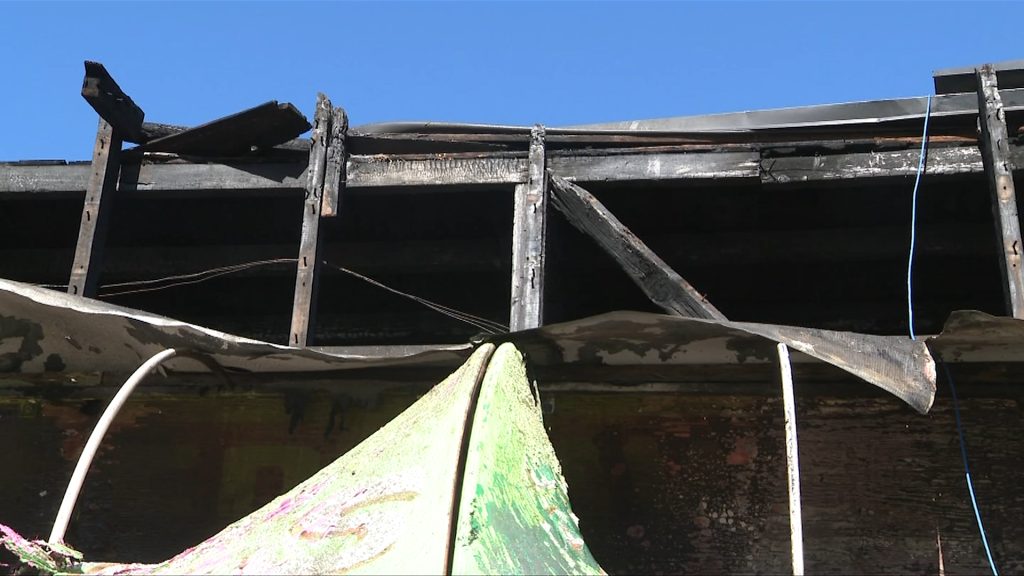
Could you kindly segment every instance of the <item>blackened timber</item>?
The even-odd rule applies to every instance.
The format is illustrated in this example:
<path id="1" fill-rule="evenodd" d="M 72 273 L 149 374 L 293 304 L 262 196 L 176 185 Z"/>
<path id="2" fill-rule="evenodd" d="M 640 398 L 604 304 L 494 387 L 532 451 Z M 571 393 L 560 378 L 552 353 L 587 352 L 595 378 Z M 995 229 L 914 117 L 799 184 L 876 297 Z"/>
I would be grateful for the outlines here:
<path id="1" fill-rule="evenodd" d="M 339 107 L 333 109 L 331 118 L 330 137 L 327 145 L 323 194 L 321 212 L 322 217 L 335 217 L 340 209 L 340 193 L 345 188 L 346 180 L 346 135 L 348 128 L 348 120 L 347 115 L 343 109 Z"/>
<path id="2" fill-rule="evenodd" d="M 981 137 L 979 144 L 992 198 L 993 211 L 997 225 L 996 234 L 1002 256 L 999 260 L 1004 277 L 1004 287 L 1008 310 L 1018 319 L 1024 318 L 1024 271 L 1021 254 L 1024 249 L 1021 237 L 1014 182 L 1012 176 L 1005 114 L 999 92 L 995 69 L 990 65 L 986 65 L 977 71 L 977 83 Z"/>
<path id="3" fill-rule="evenodd" d="M 212 121 L 208 123 L 147 142 L 143 149 L 150 152 L 167 152 L 206 156 L 232 156 L 248 154 L 255 150 L 264 150 L 291 140 L 308 130 L 310 126 L 307 120 L 292 104 L 270 101 L 259 106 Z"/>
<path id="4" fill-rule="evenodd" d="M 95 296 L 103 260 L 103 251 L 106 239 L 111 207 L 116 190 L 120 167 L 121 139 L 109 122 L 101 118 L 99 122 L 86 193 L 84 201 L 76 249 L 68 286 L 68 294 L 90 297 Z"/>
<path id="5" fill-rule="evenodd" d="M 346 190 L 382 187 L 517 184 L 527 182 L 528 161 L 525 153 L 500 152 L 487 154 L 407 155 L 348 156 L 346 173 Z M 269 194 L 293 194 L 305 189 L 305 165 L 291 162 L 255 162 L 241 160 L 224 163 L 150 162 L 127 167 L 121 177 L 119 192 L 124 195 L 227 191 L 264 191 Z M 916 171 L 918 150 L 901 150 L 887 152 L 823 155 L 798 155 L 760 159 L 755 165 L 764 184 L 870 178 L 912 177 Z M 87 164 L 56 165 L 49 163 L 35 165 L 23 163 L 0 163 L 0 196 L 29 194 L 70 196 L 83 193 L 90 173 Z M 630 173 L 647 172 L 647 164 L 668 157 L 674 162 L 685 162 L 693 153 L 663 153 L 656 155 L 639 153 L 602 156 L 601 162 L 589 156 L 586 162 L 594 166 L 602 162 L 607 164 L 592 171 L 579 169 L 581 165 L 566 156 L 548 156 L 548 166 L 573 166 L 576 182 L 601 180 L 601 175 L 621 169 L 615 178 L 629 181 Z M 938 148 L 929 148 L 926 175 L 941 176 L 982 173 L 984 169 L 980 152 L 973 146 Z M 1014 170 L 1024 169 L 1024 146 L 1011 145 L 1009 161 Z M 735 166 L 726 166 L 720 171 L 700 174 L 707 179 L 736 176 Z M 677 179 L 700 179 L 692 173 Z M 677 178 L 663 173 L 660 179 L 671 180 Z"/>
<path id="6" fill-rule="evenodd" d="M 307 175 L 306 198 L 303 207 L 303 216 L 292 313 L 289 345 L 303 347 L 312 344 L 312 330 L 315 320 L 316 296 L 318 284 L 318 271 L 320 267 L 320 252 L 322 240 L 319 229 L 327 148 L 332 108 L 330 101 L 321 92 L 318 96 Z"/>
<path id="7" fill-rule="evenodd" d="M 551 155 L 548 160 L 548 169 L 562 177 L 582 182 L 609 181 L 639 181 L 709 179 L 758 178 L 760 173 L 759 163 L 760 155 L 756 152 L 632 153 L 626 154 L 604 151 L 598 154 L 571 153 L 564 155 Z"/>
<path id="8" fill-rule="evenodd" d="M 129 96 L 124 93 L 117 83 L 101 63 L 89 61 L 85 61 L 85 75 L 81 92 L 83 97 L 103 119 L 107 121 L 123 139 L 133 142 L 138 142 L 142 140 L 141 126 L 144 118 L 144 112 Z"/>
<path id="9" fill-rule="evenodd" d="M 918 169 L 920 149 L 896 151 L 822 155 L 798 155 L 782 157 L 766 157 L 761 160 L 761 181 L 766 184 L 820 181 L 883 177 L 914 177 Z M 981 172 L 983 168 L 981 154 L 976 146 L 956 146 L 952 147 L 928 147 L 925 176 L 945 176 Z M 1024 155 L 1017 149 L 1015 157 L 1020 166 L 1024 166 Z"/>
<path id="10" fill-rule="evenodd" d="M 595 240 L 607 253 L 611 255 L 653 302 L 671 313 L 686 317 L 704 318 L 725 320 L 725 316 L 683 278 L 673 270 L 652 251 L 593 196 L 588 191 L 552 173 L 550 177 L 553 204 L 577 228 Z"/>
<path id="11" fill-rule="evenodd" d="M 478 153 L 471 154 L 402 155 L 350 156 L 347 169 L 348 187 L 434 186 L 474 184 L 516 184 L 526 182 L 528 174 L 528 159 L 525 153 Z"/>
<path id="12" fill-rule="evenodd" d="M 547 201 L 547 175 L 545 169 L 544 127 L 536 125 L 531 134 L 529 165 L 529 177 L 527 183 L 516 185 L 514 196 L 510 330 L 515 331 L 535 328 L 543 325 L 543 310 Z"/>

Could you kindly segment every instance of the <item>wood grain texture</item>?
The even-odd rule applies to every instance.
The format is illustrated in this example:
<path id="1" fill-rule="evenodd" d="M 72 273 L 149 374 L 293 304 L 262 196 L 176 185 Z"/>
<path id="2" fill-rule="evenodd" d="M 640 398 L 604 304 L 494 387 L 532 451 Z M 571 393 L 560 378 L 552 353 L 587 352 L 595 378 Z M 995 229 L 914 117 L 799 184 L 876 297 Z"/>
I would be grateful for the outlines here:
<path id="1" fill-rule="evenodd" d="M 189 155 L 226 157 L 243 156 L 255 151 L 268 149 L 293 139 L 310 129 L 309 121 L 291 104 L 270 101 L 261 105 L 190 128 L 148 141 L 140 150 L 150 152 L 168 152 Z"/>
<path id="2" fill-rule="evenodd" d="M 95 296 L 103 263 L 103 256 L 109 224 L 120 168 L 121 138 L 108 121 L 101 118 L 98 127 L 80 225 L 73 263 L 67 290 L 69 294 L 90 297 Z"/>
<path id="3" fill-rule="evenodd" d="M 341 194 L 346 185 L 346 176 L 345 172 L 347 155 L 346 142 L 346 136 L 348 128 L 348 118 L 346 113 L 341 107 L 334 107 L 331 113 L 330 135 L 326 152 L 324 183 L 321 211 L 321 217 L 335 217 L 340 210 L 341 202 Z"/>
<path id="4" fill-rule="evenodd" d="M 899 151 L 820 155 L 800 155 L 761 158 L 755 153 L 709 153 L 607 154 L 600 156 L 551 156 L 547 166 L 555 173 L 581 181 L 760 179 L 764 184 L 902 177 L 912 177 L 916 172 L 918 151 Z M 346 163 L 346 190 L 391 187 L 520 184 L 528 181 L 528 157 L 522 152 L 496 152 L 490 153 L 414 155 L 350 155 Z M 285 162 L 250 162 L 242 160 L 223 163 L 144 163 L 125 171 L 118 186 L 122 193 L 135 195 L 225 192 L 292 194 L 305 188 L 305 165 Z M 0 163 L 0 196 L 64 196 L 84 193 L 88 178 L 88 168 L 78 164 L 52 164 Z M 983 173 L 981 153 L 972 146 L 930 149 L 925 175 L 939 177 Z M 1012 171 L 1024 166 L 1024 146 L 1011 146 L 1008 165 Z M 710 162 L 709 157 L 722 157 L 722 162 Z"/>
<path id="5" fill-rule="evenodd" d="M 586 190 L 552 173 L 550 177 L 553 204 L 573 225 L 596 241 L 608 254 L 612 256 L 633 280 L 653 302 L 670 313 L 686 317 L 705 318 L 725 320 L 725 316 L 720 312 L 701 294 L 663 261 Z"/>
<path id="6" fill-rule="evenodd" d="M 545 165 L 544 128 L 538 125 L 531 135 L 529 175 L 528 183 L 516 185 L 513 203 L 512 263 L 510 317 L 510 330 L 515 331 L 537 327 L 543 324 L 543 310 L 547 217 L 547 176 Z"/>
<path id="7" fill-rule="evenodd" d="M 306 195 L 302 215 L 302 227 L 297 266 L 289 345 L 303 347 L 310 345 L 313 341 L 312 331 L 315 322 L 318 273 L 320 266 L 320 252 L 322 241 L 320 233 L 320 220 L 331 113 L 331 104 L 324 94 L 319 94 L 318 98 L 312 138 L 313 142 L 309 157 L 309 166 L 307 170 Z"/>
<path id="8" fill-rule="evenodd" d="M 83 97 L 104 120 L 108 123 L 126 140 L 133 142 L 138 142 L 143 139 L 141 127 L 145 112 L 124 92 L 102 64 L 98 62 L 85 61 L 85 73 L 81 93 Z"/>
<path id="9" fill-rule="evenodd" d="M 1010 161 L 1009 139 L 1003 107 L 998 88 L 996 73 L 991 65 L 987 65 L 976 71 L 979 108 L 979 123 L 981 130 L 980 147 L 991 194 L 996 230 L 996 236 L 1001 256 L 999 262 L 1004 278 L 1005 294 L 1008 312 L 1018 319 L 1024 318 L 1024 267 L 1021 254 L 1024 250 L 1021 236 L 1015 188 Z"/>

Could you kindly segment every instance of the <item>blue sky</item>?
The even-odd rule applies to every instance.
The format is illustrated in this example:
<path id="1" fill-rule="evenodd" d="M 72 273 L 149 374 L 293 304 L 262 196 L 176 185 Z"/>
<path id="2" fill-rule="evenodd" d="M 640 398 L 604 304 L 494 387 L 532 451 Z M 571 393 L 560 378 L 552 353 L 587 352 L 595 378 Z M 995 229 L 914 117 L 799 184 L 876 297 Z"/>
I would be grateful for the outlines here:
<path id="1" fill-rule="evenodd" d="M 0 53 L 4 56 L 3 129 L 0 133 L 0 160 L 89 158 L 97 117 L 79 95 L 84 59 L 101 60 L 152 121 L 192 126 L 273 99 L 292 102 L 310 116 L 318 90 L 346 109 L 353 125 L 388 120 L 427 120 L 562 125 L 931 94 L 933 69 L 1024 58 L 1020 42 L 1024 3 L 740 2 L 696 3 L 473 2 L 465 3 L 223 2 L 12 3 L 0 1 Z"/>

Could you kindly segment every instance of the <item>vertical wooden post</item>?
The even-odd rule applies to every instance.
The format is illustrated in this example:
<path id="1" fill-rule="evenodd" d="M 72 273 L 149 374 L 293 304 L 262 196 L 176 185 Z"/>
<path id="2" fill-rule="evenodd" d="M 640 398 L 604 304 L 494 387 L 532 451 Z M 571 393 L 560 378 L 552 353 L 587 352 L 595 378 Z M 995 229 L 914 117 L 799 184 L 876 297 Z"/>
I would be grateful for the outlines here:
<path id="1" fill-rule="evenodd" d="M 1021 254 L 1024 250 L 1021 237 L 1014 183 L 1009 162 L 1008 136 L 1004 110 L 998 88 L 996 73 L 991 65 L 986 65 L 976 71 L 978 85 L 979 121 L 981 136 L 979 143 L 991 194 L 996 225 L 997 240 L 1002 254 L 1000 263 L 1004 278 L 1004 289 L 1008 310 L 1015 318 L 1024 319 L 1024 271 Z"/>
<path id="2" fill-rule="evenodd" d="M 346 140 L 348 125 L 348 118 L 343 108 L 333 108 L 331 116 L 330 138 L 327 146 L 321 212 L 321 217 L 334 217 L 340 212 L 341 194 L 346 184 Z"/>
<path id="3" fill-rule="evenodd" d="M 67 290 L 69 294 L 90 297 L 96 296 L 103 259 L 103 252 L 106 240 L 109 216 L 120 172 L 120 155 L 122 142 L 120 136 L 107 121 L 100 118 L 92 158 L 91 170 L 85 197 L 74 261 Z"/>
<path id="4" fill-rule="evenodd" d="M 788 348 L 785 344 L 779 343 L 777 347 L 780 369 L 784 406 L 788 488 L 790 515 L 791 547 L 793 575 L 800 576 L 804 575 L 804 564 L 799 456 L 797 437 L 795 398 L 793 386 L 792 372 Z"/>
<path id="5" fill-rule="evenodd" d="M 316 295 L 318 284 L 321 239 L 319 229 L 325 178 L 327 150 L 333 106 L 323 93 L 318 95 L 309 159 L 300 244 L 299 249 L 289 341 L 288 345 L 303 347 L 312 344 L 312 329 L 315 319 Z"/>
<path id="6" fill-rule="evenodd" d="M 536 125 L 531 132 L 529 155 L 529 173 L 527 182 L 516 186 L 514 197 L 514 220 L 513 225 L 510 330 L 515 331 L 539 327 L 543 322 L 543 306 L 547 197 L 547 179 L 545 161 L 545 131 L 542 125 Z"/>

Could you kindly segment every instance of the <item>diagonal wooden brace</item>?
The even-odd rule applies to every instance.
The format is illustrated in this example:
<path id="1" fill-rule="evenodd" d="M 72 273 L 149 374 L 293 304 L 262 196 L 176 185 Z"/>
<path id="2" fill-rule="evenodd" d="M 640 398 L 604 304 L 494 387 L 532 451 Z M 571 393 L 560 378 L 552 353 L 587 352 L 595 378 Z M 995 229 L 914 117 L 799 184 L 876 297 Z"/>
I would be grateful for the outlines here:
<path id="1" fill-rule="evenodd" d="M 727 319 L 710 302 L 654 253 L 591 194 L 583 188 L 555 175 L 549 174 L 553 205 L 566 216 L 570 223 L 596 241 L 618 263 L 653 302 L 667 311 L 681 316 L 722 320 Z"/>

